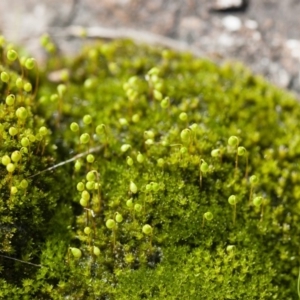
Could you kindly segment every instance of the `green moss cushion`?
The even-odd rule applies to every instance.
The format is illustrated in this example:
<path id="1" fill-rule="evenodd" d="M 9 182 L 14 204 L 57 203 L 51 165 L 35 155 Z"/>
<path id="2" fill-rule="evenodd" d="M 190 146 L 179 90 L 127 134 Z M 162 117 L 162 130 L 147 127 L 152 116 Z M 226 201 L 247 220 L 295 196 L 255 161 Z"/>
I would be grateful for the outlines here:
<path id="1" fill-rule="evenodd" d="M 116 41 L 89 46 L 75 59 L 61 59 L 50 53 L 46 71 L 40 71 L 24 60 L 9 61 L 6 57 L 7 45 L 3 43 L 1 72 L 9 75 L 9 81 L 1 77 L 0 150 L 1 197 L 0 208 L 1 228 L 0 265 L 2 269 L 0 276 L 0 297 L 14 299 L 115 299 L 296 299 L 299 258 L 299 167 L 300 143 L 299 126 L 300 106 L 293 96 L 271 85 L 238 63 L 218 66 L 209 61 L 167 50 L 138 46 L 129 41 Z M 7 156 L 11 161 L 14 150 L 21 152 L 21 159 L 14 163 L 15 171 L 9 172 L 7 168 Z M 14 95 L 14 105 L 8 105 L 5 98 L 10 94 Z M 31 83 L 33 91 L 24 90 L 25 83 Z M 57 84 L 48 81 L 55 73 Z M 15 135 L 9 133 L 12 126 L 18 131 Z"/>

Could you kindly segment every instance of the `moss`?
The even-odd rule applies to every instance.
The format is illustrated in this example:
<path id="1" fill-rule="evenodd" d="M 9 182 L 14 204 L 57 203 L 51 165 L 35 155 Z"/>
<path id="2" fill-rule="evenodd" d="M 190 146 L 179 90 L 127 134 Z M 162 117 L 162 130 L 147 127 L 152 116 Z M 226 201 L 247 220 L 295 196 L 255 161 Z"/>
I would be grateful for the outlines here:
<path id="1" fill-rule="evenodd" d="M 0 297 L 8 299 L 123 299 L 274 299 L 295 299 L 299 259 L 298 251 L 300 180 L 298 160 L 300 139 L 298 134 L 299 104 L 293 96 L 271 85 L 238 63 L 228 63 L 218 66 L 207 60 L 195 58 L 188 54 L 178 54 L 168 50 L 138 46 L 129 41 L 115 41 L 86 47 L 77 58 L 67 59 L 50 55 L 46 70 L 32 69 L 27 77 L 21 79 L 32 83 L 33 90 L 28 93 L 18 86 L 23 67 L 16 61 L 10 62 L 5 59 L 7 44 L 1 45 L 2 59 L 1 72 L 5 71 L 11 78 L 9 82 L 1 81 L 0 90 L 2 97 L 0 118 L 1 158 L 17 150 L 23 153 L 13 173 L 8 172 L 5 165 L 0 165 L 1 181 L 0 191 L 1 245 L 1 286 Z M 9 93 L 15 95 L 15 105 L 7 105 L 4 100 Z M 28 114 L 23 120 L 15 111 L 23 106 Z M 32 140 L 26 152 L 22 143 L 24 136 Z M 59 73 L 58 86 L 47 79 Z M 9 135 L 10 127 L 17 127 L 17 136 Z M 28 187 L 21 189 L 22 180 L 28 181 Z M 46 171 L 42 171 L 60 162 L 66 162 Z M 18 191 L 12 195 L 11 186 L 17 187 Z"/>

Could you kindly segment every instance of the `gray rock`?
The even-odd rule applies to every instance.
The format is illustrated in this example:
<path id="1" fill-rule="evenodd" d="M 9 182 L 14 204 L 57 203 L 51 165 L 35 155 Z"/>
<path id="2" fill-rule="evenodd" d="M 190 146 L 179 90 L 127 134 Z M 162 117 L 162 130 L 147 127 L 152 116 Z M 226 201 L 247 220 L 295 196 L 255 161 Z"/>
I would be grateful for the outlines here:
<path id="1" fill-rule="evenodd" d="M 227 30 L 232 31 L 236 31 L 240 30 L 242 26 L 242 22 L 241 21 L 238 17 L 230 15 L 225 17 L 222 20 L 222 24 Z"/>
<path id="2" fill-rule="evenodd" d="M 219 11 L 238 10 L 246 8 L 248 1 L 242 0 L 216 0 L 214 4 L 211 6 L 211 10 L 215 11 Z"/>

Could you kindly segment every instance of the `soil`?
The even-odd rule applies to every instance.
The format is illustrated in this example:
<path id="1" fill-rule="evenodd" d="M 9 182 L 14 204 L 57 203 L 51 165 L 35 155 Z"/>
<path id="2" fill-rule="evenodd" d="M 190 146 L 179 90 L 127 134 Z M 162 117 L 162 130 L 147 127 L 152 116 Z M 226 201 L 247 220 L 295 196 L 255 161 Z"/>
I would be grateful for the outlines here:
<path id="1" fill-rule="evenodd" d="M 164 37 L 170 38 L 200 54 L 218 62 L 230 59 L 242 61 L 256 73 L 263 75 L 278 86 L 289 89 L 300 97 L 300 0 L 249 0 L 240 7 L 232 9 L 221 10 L 215 9 L 218 1 L 206 0 L 90 0 L 46 0 L 42 2 L 37 0 L 0 0 L 0 32 L 9 40 L 25 46 L 29 52 L 41 59 L 44 54 L 39 45 L 39 38 L 42 33 L 48 32 L 54 39 L 62 52 L 68 54 L 77 53 L 82 42 L 80 38 L 67 34 L 74 25 L 111 29 L 110 36 L 114 32 L 122 36 L 130 29 L 131 36 L 136 32 L 143 35 L 151 43 L 154 34 Z"/>

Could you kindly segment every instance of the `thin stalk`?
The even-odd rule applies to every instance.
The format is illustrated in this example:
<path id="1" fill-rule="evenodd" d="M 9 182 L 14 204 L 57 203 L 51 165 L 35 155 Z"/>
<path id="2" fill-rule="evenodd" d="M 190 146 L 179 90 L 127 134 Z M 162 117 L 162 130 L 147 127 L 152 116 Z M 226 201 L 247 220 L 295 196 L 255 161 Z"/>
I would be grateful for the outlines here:
<path id="1" fill-rule="evenodd" d="M 300 299 L 300 269 L 299 267 L 299 272 L 297 286 L 297 291 L 299 299 Z"/>
<path id="2" fill-rule="evenodd" d="M 245 177 L 247 180 L 248 176 L 248 153 L 246 153 L 246 164 Z"/>
<path id="3" fill-rule="evenodd" d="M 236 219 L 236 203 L 234 204 L 233 215 L 233 225 L 235 225 Z"/>
<path id="4" fill-rule="evenodd" d="M 38 267 L 44 267 L 41 265 L 32 263 L 21 260 L 8 256 L 0 254 L 0 256 L 5 258 L 20 262 L 26 264 L 27 264 Z"/>
<path id="5" fill-rule="evenodd" d="M 102 148 L 102 146 L 99 146 L 92 148 L 87 151 L 80 153 L 69 159 L 65 161 L 59 163 L 53 166 L 43 170 L 33 175 L 26 177 L 28 178 L 32 178 L 45 172 L 47 172 L 55 169 L 69 163 L 74 161 L 85 156 L 90 153 L 94 153 L 100 151 Z"/>

